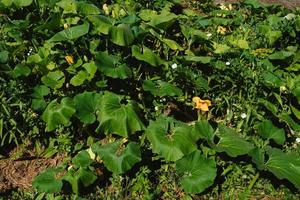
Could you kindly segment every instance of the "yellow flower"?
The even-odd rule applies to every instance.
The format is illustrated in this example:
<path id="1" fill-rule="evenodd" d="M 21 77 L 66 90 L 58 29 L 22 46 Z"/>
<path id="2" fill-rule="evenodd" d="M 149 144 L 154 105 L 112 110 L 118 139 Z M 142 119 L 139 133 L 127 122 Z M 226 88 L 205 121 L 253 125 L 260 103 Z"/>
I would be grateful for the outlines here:
<path id="1" fill-rule="evenodd" d="M 192 101 L 195 103 L 195 108 L 202 111 L 209 111 L 209 107 L 211 106 L 211 101 L 209 100 L 202 100 L 201 98 L 197 97 L 193 97 Z"/>
<path id="2" fill-rule="evenodd" d="M 74 61 L 72 56 L 71 55 L 67 55 L 66 57 L 65 55 L 65 59 L 69 65 L 75 64 L 74 63 Z"/>
<path id="3" fill-rule="evenodd" d="M 217 33 L 219 33 L 223 35 L 226 33 L 227 29 L 226 28 L 222 26 L 218 26 Z"/>

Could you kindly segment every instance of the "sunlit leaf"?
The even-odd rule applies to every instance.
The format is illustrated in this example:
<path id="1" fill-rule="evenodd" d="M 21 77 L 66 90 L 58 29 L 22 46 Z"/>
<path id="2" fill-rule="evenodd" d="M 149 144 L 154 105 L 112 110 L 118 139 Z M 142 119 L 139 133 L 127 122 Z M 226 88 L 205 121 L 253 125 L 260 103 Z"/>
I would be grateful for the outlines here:
<path id="1" fill-rule="evenodd" d="M 189 193 L 200 193 L 213 184 L 217 174 L 217 170 L 215 161 L 213 159 L 205 158 L 198 149 L 190 154 L 185 156 L 181 159 L 177 161 L 176 162 L 176 169 L 181 176 L 181 182 L 180 180 L 181 185 L 184 190 L 185 191 Z"/>
<path id="2" fill-rule="evenodd" d="M 103 160 L 104 164 L 107 168 L 110 171 L 116 174 L 122 174 L 129 170 L 133 167 L 134 164 L 141 161 L 141 153 L 139 145 L 135 142 L 130 142 L 126 145 L 122 143 L 122 139 L 112 143 L 101 145 L 101 143 L 95 143 L 92 147 L 93 152 L 94 152 L 100 156 L 101 160 Z"/>
<path id="3" fill-rule="evenodd" d="M 55 130 L 59 125 L 65 125 L 65 126 L 70 124 L 70 120 L 71 116 L 75 113 L 75 109 L 73 101 L 71 98 L 66 97 L 62 99 L 60 103 L 57 102 L 57 98 L 49 103 L 46 109 L 43 113 L 42 116 L 42 120 L 46 122 L 46 130 L 47 132 Z"/>
<path id="4" fill-rule="evenodd" d="M 150 124 L 146 130 L 146 135 L 151 144 L 152 151 L 162 157 L 168 161 L 175 161 L 192 152 L 197 149 L 196 142 L 192 134 L 192 128 L 182 123 L 177 122 L 177 121 L 170 118 L 164 117 L 160 117 L 155 121 L 151 121 Z"/>

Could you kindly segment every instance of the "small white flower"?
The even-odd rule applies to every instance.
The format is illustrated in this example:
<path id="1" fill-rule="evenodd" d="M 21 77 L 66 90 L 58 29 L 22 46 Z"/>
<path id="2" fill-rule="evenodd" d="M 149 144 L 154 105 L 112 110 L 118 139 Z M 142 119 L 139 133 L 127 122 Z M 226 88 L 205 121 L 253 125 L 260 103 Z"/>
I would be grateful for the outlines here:
<path id="1" fill-rule="evenodd" d="M 295 142 L 296 140 L 296 143 L 300 143 L 300 138 L 296 138 Z"/>
<path id="2" fill-rule="evenodd" d="M 155 106 L 155 111 L 158 111 L 159 109 L 159 107 L 157 106 Z"/>
<path id="3" fill-rule="evenodd" d="M 247 175 L 243 175 L 242 178 L 245 179 L 247 178 Z"/>
<path id="4" fill-rule="evenodd" d="M 227 66 L 231 64 L 230 62 L 227 62 L 225 63 Z"/>
<path id="5" fill-rule="evenodd" d="M 245 119 L 247 117 L 246 113 L 242 113 L 241 116 L 242 119 Z"/>
<path id="6" fill-rule="evenodd" d="M 207 33 L 207 37 L 209 38 L 213 35 L 211 33 Z"/>
<path id="7" fill-rule="evenodd" d="M 176 63 L 172 64 L 171 67 L 172 69 L 176 69 L 178 67 Z"/>

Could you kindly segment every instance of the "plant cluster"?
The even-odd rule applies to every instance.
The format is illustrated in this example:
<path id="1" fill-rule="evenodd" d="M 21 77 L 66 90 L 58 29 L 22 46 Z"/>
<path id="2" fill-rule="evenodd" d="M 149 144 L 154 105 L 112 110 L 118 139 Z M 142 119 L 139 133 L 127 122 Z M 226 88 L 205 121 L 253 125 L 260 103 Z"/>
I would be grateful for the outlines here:
<path id="1" fill-rule="evenodd" d="M 299 10 L 292 11 L 279 6 L 265 6 L 254 0 L 249 0 L 232 5 L 213 6 L 211 2 L 185 1 L 86 1 L 64 0 L 1 0 L 0 5 L 0 76 L 1 86 L 0 140 L 2 149 L 21 142 L 24 137 L 31 140 L 39 156 L 48 156 L 67 151 L 70 157 L 59 167 L 46 170 L 35 178 L 33 185 L 41 195 L 61 192 L 79 194 L 111 177 L 110 182 L 122 182 L 130 181 L 131 197 L 137 199 L 153 199 L 160 195 L 163 199 L 190 198 L 189 194 L 203 194 L 227 187 L 221 180 L 227 176 L 234 183 L 236 177 L 230 178 L 230 170 L 250 171 L 251 179 L 245 178 L 247 191 L 241 194 L 238 198 L 248 198 L 261 173 L 275 176 L 277 180 L 287 179 L 295 188 L 300 188 L 300 75 L 300 15 Z M 172 172 L 175 183 L 172 188 L 175 192 L 167 197 L 170 185 L 161 183 L 164 194 L 151 190 L 149 174 L 156 169 L 162 179 L 163 173 Z M 117 191 L 112 188 L 106 195 L 113 193 L 120 198 L 126 197 L 128 191 Z"/>

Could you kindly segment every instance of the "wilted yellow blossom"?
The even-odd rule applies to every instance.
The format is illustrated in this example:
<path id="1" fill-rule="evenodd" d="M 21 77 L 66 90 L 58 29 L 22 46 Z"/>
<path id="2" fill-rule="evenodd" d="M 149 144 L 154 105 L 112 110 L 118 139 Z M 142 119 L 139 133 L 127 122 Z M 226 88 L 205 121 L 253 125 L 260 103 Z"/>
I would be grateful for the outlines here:
<path id="1" fill-rule="evenodd" d="M 218 26 L 217 33 L 219 33 L 223 35 L 226 33 L 227 29 L 226 28 L 222 26 Z"/>
<path id="2" fill-rule="evenodd" d="M 201 98 L 197 97 L 193 97 L 192 101 L 195 103 L 195 108 L 202 111 L 209 111 L 209 107 L 211 106 L 211 101 L 209 100 L 202 100 Z"/>
<path id="3" fill-rule="evenodd" d="M 74 61 L 72 56 L 71 55 L 67 55 L 66 57 L 65 55 L 65 59 L 69 65 L 75 64 L 74 63 Z"/>

